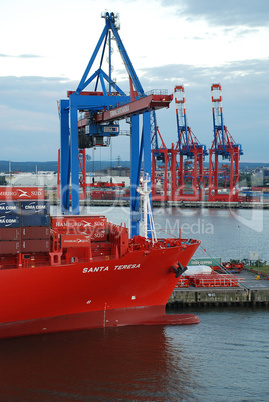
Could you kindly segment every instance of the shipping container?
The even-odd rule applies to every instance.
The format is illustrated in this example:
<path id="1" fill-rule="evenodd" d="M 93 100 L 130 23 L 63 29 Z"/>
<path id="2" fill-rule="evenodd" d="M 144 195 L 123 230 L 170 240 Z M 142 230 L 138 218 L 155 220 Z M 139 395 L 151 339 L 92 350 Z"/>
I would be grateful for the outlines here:
<path id="1" fill-rule="evenodd" d="M 21 226 L 21 216 L 19 215 L 11 214 L 8 214 L 4 215 L 0 215 L 0 228 L 16 228 Z"/>
<path id="2" fill-rule="evenodd" d="M 60 234 L 84 234 L 91 235 L 94 231 L 99 230 L 105 230 L 107 220 L 103 215 L 89 216 L 75 215 L 70 218 L 70 214 L 68 217 L 52 217 L 51 219 L 52 229 L 56 231 Z"/>
<path id="3" fill-rule="evenodd" d="M 45 197 L 45 192 L 44 187 L 22 187 L 0 186 L 0 200 L 20 200 L 27 199 L 25 200 L 34 199 L 44 199 Z"/>
<path id="4" fill-rule="evenodd" d="M 93 190 L 95 191 L 91 191 L 91 199 L 94 200 L 100 200 L 102 199 L 103 191 L 97 191 Z"/>
<path id="5" fill-rule="evenodd" d="M 22 227 L 31 226 L 49 226 L 50 224 L 50 216 L 46 214 L 32 214 L 30 215 L 26 214 L 21 216 L 21 225 Z"/>
<path id="6" fill-rule="evenodd" d="M 34 239 L 36 240 L 31 239 L 21 240 L 21 252 L 24 253 L 44 252 L 48 252 L 50 249 L 50 241 L 45 239 Z"/>
<path id="7" fill-rule="evenodd" d="M 251 187 L 252 192 L 253 191 L 264 192 L 269 192 L 269 187 L 264 187 L 260 186 L 262 187 Z"/>
<path id="8" fill-rule="evenodd" d="M 0 213 L 1 215 L 6 214 L 20 214 L 20 203 L 17 201 L 0 201 Z"/>
<path id="9" fill-rule="evenodd" d="M 102 195 L 102 200 L 114 200 L 115 198 L 115 191 L 110 190 L 112 191 L 106 190 L 108 191 L 104 191 Z"/>
<path id="10" fill-rule="evenodd" d="M 250 195 L 252 196 L 247 196 L 246 199 L 247 202 L 260 202 L 260 196 L 254 196 Z"/>
<path id="11" fill-rule="evenodd" d="M 62 234 L 61 237 L 61 246 L 62 248 L 77 247 L 89 247 L 91 244 L 91 237 L 88 235 Z"/>
<path id="12" fill-rule="evenodd" d="M 0 228 L 0 241 L 9 240 L 20 240 L 21 238 L 21 228 Z"/>
<path id="13" fill-rule="evenodd" d="M 238 200 L 240 202 L 245 202 L 246 200 L 246 195 L 239 195 Z"/>
<path id="14" fill-rule="evenodd" d="M 203 257 L 199 258 L 193 258 L 189 261 L 188 266 L 196 266 L 200 265 L 207 266 L 214 266 L 221 265 L 221 258 L 219 257 L 212 257 L 210 258 L 206 257 Z"/>
<path id="15" fill-rule="evenodd" d="M 19 241 L 0 241 L 0 254 L 16 254 L 21 252 L 21 242 Z"/>
<path id="16" fill-rule="evenodd" d="M 92 242 L 101 241 L 106 241 L 107 239 L 107 233 L 105 229 L 100 228 L 96 228 L 90 232 L 89 233 Z"/>
<path id="17" fill-rule="evenodd" d="M 49 214 L 50 212 L 50 204 L 48 201 L 44 200 L 31 200 L 33 201 L 28 200 L 26 201 L 21 201 L 21 213 L 24 214 L 34 214 L 32 213 L 39 214 Z"/>
<path id="18" fill-rule="evenodd" d="M 50 237 L 50 228 L 47 226 L 31 226 L 27 227 L 22 227 L 21 230 L 21 238 L 22 240 L 27 239 L 49 239 Z"/>

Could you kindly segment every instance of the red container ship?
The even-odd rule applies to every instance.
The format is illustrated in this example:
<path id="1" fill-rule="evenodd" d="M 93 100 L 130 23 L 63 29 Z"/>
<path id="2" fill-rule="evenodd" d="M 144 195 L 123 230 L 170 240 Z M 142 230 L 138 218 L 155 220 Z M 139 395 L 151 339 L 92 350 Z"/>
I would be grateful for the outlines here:
<path id="1" fill-rule="evenodd" d="M 182 272 L 181 268 L 186 266 L 199 245 L 199 241 L 178 238 L 160 239 L 156 241 L 139 236 L 128 239 L 128 229 L 123 225 L 111 224 L 103 215 L 89 216 L 50 216 L 45 208 L 38 207 L 27 216 L 18 201 L 17 210 L 6 208 L 0 219 L 0 338 L 94 328 L 130 325 L 173 324 L 191 324 L 199 322 L 199 318 L 191 314 L 165 315 L 165 306 Z"/>

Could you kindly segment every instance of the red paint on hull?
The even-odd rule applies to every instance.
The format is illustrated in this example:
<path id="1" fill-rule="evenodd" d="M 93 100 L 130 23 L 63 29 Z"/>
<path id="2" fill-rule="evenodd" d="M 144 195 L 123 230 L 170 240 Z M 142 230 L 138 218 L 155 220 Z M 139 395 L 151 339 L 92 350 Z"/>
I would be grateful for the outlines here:
<path id="1" fill-rule="evenodd" d="M 181 315 L 175 316 L 165 315 L 165 306 L 178 280 L 172 268 L 179 261 L 185 267 L 200 243 L 194 241 L 185 247 L 179 246 L 146 250 L 130 251 L 122 258 L 106 261 L 100 257 L 100 261 L 81 263 L 66 264 L 57 266 L 46 265 L 32 268 L 8 269 L 0 270 L 0 338 L 43 333 L 109 326 L 143 324 L 186 324 L 200 321 L 192 315 Z"/>
<path id="2" fill-rule="evenodd" d="M 165 315 L 165 306 L 153 306 L 151 307 L 143 307 L 109 310 L 88 312 L 76 314 L 23 321 L 1 324 L 0 329 L 1 334 L 0 338 L 8 338 L 13 337 L 48 333 L 69 331 L 80 330 L 92 328 L 98 328 L 115 327 L 131 325 L 185 325 L 196 324 L 200 322 L 199 318 L 192 314 L 181 314 Z"/>

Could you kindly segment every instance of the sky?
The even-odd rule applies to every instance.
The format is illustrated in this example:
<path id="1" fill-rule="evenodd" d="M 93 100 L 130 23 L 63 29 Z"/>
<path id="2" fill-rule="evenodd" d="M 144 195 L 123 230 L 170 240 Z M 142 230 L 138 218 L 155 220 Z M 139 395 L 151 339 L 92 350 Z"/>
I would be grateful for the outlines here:
<path id="1" fill-rule="evenodd" d="M 236 142 L 242 145 L 244 154 L 240 160 L 246 162 L 269 162 L 269 4 L 268 0 L 161 0 L 97 0 L 23 0 L 0 0 L 0 135 L 1 139 L 0 160 L 21 161 L 43 161 L 56 160 L 60 141 L 59 119 L 56 100 L 65 99 L 67 91 L 76 89 L 104 27 L 104 19 L 100 18 L 103 10 L 120 14 L 120 36 L 145 92 L 158 89 L 165 90 L 172 94 L 176 85 L 184 85 L 185 89 L 188 124 L 200 142 L 210 149 L 213 139 L 213 127 L 211 93 L 212 83 L 220 83 L 222 87 L 224 123 Z M 129 139 L 126 135 L 112 139 L 110 148 L 86 151 L 97 160 L 129 160 Z M 167 148 L 177 141 L 175 102 L 171 102 L 170 108 L 157 111 L 157 123 Z M 113 54 L 114 76 L 119 86 L 128 92 L 128 79 L 116 47 Z M 123 121 L 120 129 L 125 130 L 127 126 Z"/>

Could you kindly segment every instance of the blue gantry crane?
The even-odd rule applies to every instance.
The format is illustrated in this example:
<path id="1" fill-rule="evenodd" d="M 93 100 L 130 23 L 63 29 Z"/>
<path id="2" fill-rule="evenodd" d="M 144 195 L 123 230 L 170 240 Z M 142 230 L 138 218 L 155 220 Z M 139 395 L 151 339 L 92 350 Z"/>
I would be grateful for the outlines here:
<path id="1" fill-rule="evenodd" d="M 105 21 L 105 25 L 92 55 L 76 90 L 67 92 L 67 99 L 60 100 L 59 105 L 61 140 L 61 207 L 63 213 L 70 213 L 70 190 L 71 188 L 72 214 L 79 214 L 79 164 L 78 155 L 81 148 L 103 145 L 106 137 L 112 137 L 118 135 L 119 129 L 118 120 L 130 118 L 131 123 L 131 142 L 130 203 L 130 218 L 131 236 L 139 234 L 139 202 L 137 190 L 140 180 L 142 160 L 144 164 L 144 172 L 151 176 L 151 127 L 150 114 L 152 110 L 168 107 L 174 96 L 161 93 L 145 93 L 143 88 L 131 62 L 119 34 L 119 15 L 112 12 L 103 12 L 102 17 Z M 129 78 L 129 94 L 120 88 L 112 78 L 112 39 L 116 42 L 119 51 Z M 108 73 L 103 68 L 106 50 L 108 48 Z M 98 68 L 92 73 L 93 66 L 100 54 Z M 94 91 L 85 91 L 89 84 L 93 85 Z M 78 113 L 84 113 L 82 120 L 78 119 Z M 140 124 L 140 115 L 144 124 Z"/>

